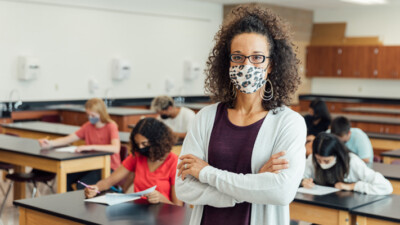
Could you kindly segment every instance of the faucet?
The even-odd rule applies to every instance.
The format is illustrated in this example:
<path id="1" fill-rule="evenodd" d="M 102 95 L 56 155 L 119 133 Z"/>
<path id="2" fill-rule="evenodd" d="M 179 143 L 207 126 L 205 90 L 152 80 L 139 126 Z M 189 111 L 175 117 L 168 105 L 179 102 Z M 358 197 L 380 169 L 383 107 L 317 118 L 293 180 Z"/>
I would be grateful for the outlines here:
<path id="1" fill-rule="evenodd" d="M 107 88 L 105 93 L 105 97 L 104 101 L 107 108 L 108 107 L 112 105 L 112 100 L 110 98 L 110 93 L 112 89 L 113 88 Z"/>
<path id="2" fill-rule="evenodd" d="M 17 89 L 13 89 L 13 91 L 12 89 L 9 95 L 9 103 L 8 108 L 9 112 L 12 112 L 14 107 L 16 110 L 18 107 L 22 105 L 22 103 L 19 91 Z M 14 93 L 16 93 L 18 97 L 18 99 L 14 105 L 14 106 L 13 108 L 12 98 Z"/>

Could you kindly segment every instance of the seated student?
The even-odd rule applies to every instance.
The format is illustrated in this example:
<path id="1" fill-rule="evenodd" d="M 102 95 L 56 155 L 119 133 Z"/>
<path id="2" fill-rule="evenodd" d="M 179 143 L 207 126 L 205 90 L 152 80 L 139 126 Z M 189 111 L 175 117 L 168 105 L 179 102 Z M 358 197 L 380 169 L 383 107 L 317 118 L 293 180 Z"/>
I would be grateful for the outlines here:
<path id="1" fill-rule="evenodd" d="M 137 123 L 130 136 L 130 140 L 133 152 L 128 158 L 123 161 L 122 165 L 107 178 L 98 182 L 97 184 L 85 189 L 85 195 L 89 198 L 96 196 L 97 191 L 107 190 L 130 174 L 132 172 L 134 175 L 134 192 L 142 191 L 151 187 L 157 184 L 156 190 L 146 196 L 148 200 L 142 199 L 138 202 L 148 202 L 154 204 L 160 203 L 160 202 L 178 205 L 183 205 L 182 201 L 178 200 L 175 193 L 175 177 L 178 158 L 175 154 L 171 153 L 171 150 L 176 141 L 176 137 L 173 134 L 170 128 L 160 121 L 153 118 L 144 118 Z"/>
<path id="2" fill-rule="evenodd" d="M 345 117 L 341 116 L 336 118 L 332 121 L 331 128 L 331 133 L 337 135 L 339 139 L 344 143 L 348 149 L 357 155 L 366 163 L 373 163 L 373 148 L 371 143 L 366 133 L 361 130 L 362 129 L 356 128 L 351 128 L 351 122 Z"/>
<path id="3" fill-rule="evenodd" d="M 380 174 L 369 168 L 358 156 L 353 153 L 348 151 L 344 144 L 339 140 L 337 136 L 332 134 L 323 132 L 316 137 L 313 144 L 313 153 L 306 159 L 306 166 L 303 179 L 301 185 L 306 188 L 312 188 L 316 184 L 326 186 L 331 186 L 339 189 L 352 191 L 352 190 L 363 193 L 377 195 L 386 195 L 392 193 L 393 189 L 391 183 Z"/>
<path id="4" fill-rule="evenodd" d="M 178 138 L 184 139 L 191 123 L 194 119 L 195 115 L 194 111 L 191 110 L 185 107 L 179 107 L 175 106 L 174 101 L 171 97 L 167 96 L 159 96 L 152 100 L 151 109 L 155 111 L 160 114 L 161 119 L 166 125 L 170 127 Z"/>
<path id="5" fill-rule="evenodd" d="M 331 122 L 331 117 L 325 102 L 318 99 L 316 99 L 310 103 L 308 114 L 304 116 L 307 128 L 307 136 L 312 135 L 317 136 L 320 132 L 324 132 L 328 129 Z"/>
<path id="6" fill-rule="evenodd" d="M 120 151 L 120 142 L 117 124 L 112 120 L 107 112 L 104 102 L 98 98 L 92 98 L 86 102 L 85 107 L 89 121 L 82 125 L 79 130 L 65 137 L 58 138 L 54 140 L 40 139 L 39 142 L 42 148 L 49 148 L 67 145 L 82 139 L 85 140 L 86 145 L 77 146 L 76 152 L 95 150 L 98 151 L 111 152 L 116 154 L 111 155 L 111 169 L 114 170 L 118 168 L 121 163 L 119 151 Z M 101 179 L 101 170 L 96 170 L 92 171 L 78 172 L 76 173 L 68 174 L 67 179 L 67 191 L 72 191 L 73 189 L 71 185 L 79 180 L 85 183 L 92 184 L 96 183 L 97 181 Z M 84 189 L 84 186 L 77 184 L 77 189 Z"/>

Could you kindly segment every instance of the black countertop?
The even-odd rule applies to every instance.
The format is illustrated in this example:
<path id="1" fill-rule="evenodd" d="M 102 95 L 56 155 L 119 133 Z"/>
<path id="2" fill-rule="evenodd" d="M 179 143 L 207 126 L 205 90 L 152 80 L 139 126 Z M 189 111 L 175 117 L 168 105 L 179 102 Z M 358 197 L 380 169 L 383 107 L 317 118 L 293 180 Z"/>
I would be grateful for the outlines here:
<path id="1" fill-rule="evenodd" d="M 333 119 L 339 116 L 344 116 L 353 122 L 359 122 L 374 123 L 389 124 L 396 125 L 400 125 L 400 118 L 389 117 L 379 116 L 362 115 L 348 114 L 342 114 L 332 113 L 331 116 Z"/>
<path id="2" fill-rule="evenodd" d="M 126 108 L 120 107 L 111 107 L 107 108 L 108 115 L 121 116 L 138 115 L 155 114 L 156 112 L 151 110 L 143 109 Z M 82 105 L 52 105 L 54 106 L 49 106 L 45 107 L 45 109 L 50 110 L 74 111 L 77 112 L 86 112 L 84 106 Z"/>
<path id="3" fill-rule="evenodd" d="M 374 113 L 389 114 L 393 114 L 400 115 L 400 109 L 383 108 L 379 107 L 345 107 L 347 108 L 343 108 L 342 111 L 349 112 L 357 112 Z"/>
<path id="4" fill-rule="evenodd" d="M 400 141 L 400 135 L 396 134 L 379 133 L 370 132 L 366 132 L 366 134 L 367 134 L 369 138 L 380 139 L 384 139 L 391 140 Z"/>
<path id="5" fill-rule="evenodd" d="M 95 151 L 91 151 L 79 153 L 59 152 L 52 150 L 47 150 L 41 149 L 40 145 L 36 139 L 32 139 L 16 137 L 13 136 L 0 134 L 0 151 L 4 151 L 15 152 L 21 154 L 28 155 L 40 158 L 45 158 L 59 161 L 68 160 L 98 156 L 111 155 L 112 153 L 101 152 Z"/>
<path id="6" fill-rule="evenodd" d="M 400 158 L 400 149 L 396 150 L 388 151 L 381 153 L 381 156 L 386 156 L 396 158 Z"/>
<path id="7" fill-rule="evenodd" d="M 159 204 L 153 205 L 141 204 L 137 204 L 130 202 L 110 206 L 94 203 L 84 202 L 85 199 L 83 190 L 81 191 L 68 192 L 62 194 L 50 195 L 41 197 L 14 201 L 14 205 L 38 211 L 80 223 L 87 224 L 98 224 L 121 225 L 135 224 L 146 225 L 184 225 L 189 224 L 190 219 L 191 209 L 187 207 L 180 207 L 167 204 Z"/>
<path id="8" fill-rule="evenodd" d="M 380 173 L 387 179 L 395 180 L 399 180 L 400 182 L 400 165 L 392 164 L 377 163 L 373 163 L 372 169 Z M 400 210 L 400 208 L 398 209 Z M 398 212 L 400 213 L 400 211 Z"/>
<path id="9" fill-rule="evenodd" d="M 390 197 L 376 202 L 374 203 L 357 208 L 351 211 L 352 214 L 357 215 L 375 218 L 378 219 L 396 222 L 399 223 L 400 221 L 400 196 L 398 195 L 391 195 Z"/>
<path id="10" fill-rule="evenodd" d="M 21 122 L 6 124 L 0 124 L 0 126 L 7 128 L 17 129 L 31 131 L 35 132 L 39 132 L 58 135 L 65 136 L 75 132 L 81 127 L 77 126 L 69 125 L 57 123 L 53 123 L 37 121 L 29 121 L 27 122 Z M 120 139 L 122 143 L 129 143 L 129 137 L 130 133 L 128 132 L 119 132 Z"/>
<path id="11" fill-rule="evenodd" d="M 388 197 L 384 195 L 368 195 L 357 192 L 342 191 L 337 192 L 325 195 L 319 195 L 321 196 L 316 195 L 297 193 L 295 197 L 294 201 L 307 204 L 321 206 L 341 210 L 349 211 L 352 209 L 381 200 Z"/>
<path id="12" fill-rule="evenodd" d="M 324 101 L 335 102 L 359 103 L 375 103 L 384 104 L 399 105 L 400 103 L 400 99 L 398 98 L 372 98 L 368 97 L 348 96 L 342 96 L 328 95 L 308 94 L 302 94 L 304 95 L 299 95 L 299 100 L 310 100 L 310 101 L 314 100 L 318 98 Z"/>

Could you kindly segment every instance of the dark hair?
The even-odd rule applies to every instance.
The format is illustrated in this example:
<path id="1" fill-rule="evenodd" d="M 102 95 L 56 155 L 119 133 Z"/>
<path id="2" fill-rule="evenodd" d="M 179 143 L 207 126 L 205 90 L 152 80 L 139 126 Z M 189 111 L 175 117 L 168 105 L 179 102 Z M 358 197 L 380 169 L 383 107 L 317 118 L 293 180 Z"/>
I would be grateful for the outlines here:
<path id="1" fill-rule="evenodd" d="M 340 116 L 334 119 L 331 124 L 331 133 L 332 133 L 340 137 L 341 137 L 349 133 L 351 127 L 351 123 L 350 122 L 346 117 Z"/>
<path id="2" fill-rule="evenodd" d="M 228 103 L 229 107 L 233 107 L 235 99 L 233 85 L 230 80 L 229 71 L 230 65 L 231 43 L 234 37 L 240 34 L 247 33 L 256 33 L 265 36 L 269 45 L 271 73 L 267 76 L 273 85 L 273 97 L 270 101 L 262 100 L 262 105 L 265 110 L 275 109 L 284 105 L 289 105 L 292 97 L 300 83 L 300 77 L 297 69 L 299 62 L 294 51 L 288 25 L 269 9 L 264 9 L 253 6 L 240 6 L 233 9 L 229 20 L 220 29 L 214 38 L 216 43 L 208 58 L 206 71 L 205 88 L 206 92 L 210 93 L 212 100 L 224 102 Z M 263 91 L 265 91 L 266 84 Z"/>
<path id="3" fill-rule="evenodd" d="M 338 182 L 344 182 L 344 178 L 348 175 L 350 166 L 349 164 L 350 158 L 348 149 L 345 146 L 335 135 L 328 133 L 322 132 L 317 135 L 312 145 L 313 151 L 312 155 L 313 159 L 313 165 L 315 169 L 315 183 L 321 185 L 330 186 L 334 186 Z M 335 156 L 336 158 L 336 164 L 331 168 L 325 170 L 321 168 L 315 156 L 317 154 L 322 157 Z"/>
<path id="4" fill-rule="evenodd" d="M 317 99 L 315 100 L 314 100 L 310 103 L 309 107 L 313 109 L 314 113 L 314 118 L 323 120 L 325 121 L 329 121 L 330 124 L 331 118 L 331 117 L 328 109 L 324 101 Z"/>
<path id="5" fill-rule="evenodd" d="M 150 153 L 149 158 L 153 161 L 161 159 L 165 156 L 166 153 L 170 152 L 175 143 L 177 139 L 170 128 L 168 127 L 162 122 L 154 118 L 145 118 L 140 120 L 133 129 L 130 135 L 130 140 L 133 152 L 138 152 L 138 147 L 136 143 L 134 138 L 136 134 L 140 134 L 147 138 L 149 142 L 150 146 Z"/>

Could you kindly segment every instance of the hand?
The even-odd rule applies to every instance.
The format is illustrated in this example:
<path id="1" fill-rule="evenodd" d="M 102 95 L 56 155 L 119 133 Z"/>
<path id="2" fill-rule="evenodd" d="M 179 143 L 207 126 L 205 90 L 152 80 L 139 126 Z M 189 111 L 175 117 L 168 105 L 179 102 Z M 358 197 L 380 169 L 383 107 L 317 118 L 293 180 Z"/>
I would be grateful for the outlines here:
<path id="1" fill-rule="evenodd" d="M 163 196 L 161 196 L 162 194 L 156 190 L 148 194 L 144 195 L 151 204 L 157 204 L 161 202 L 161 198 Z"/>
<path id="2" fill-rule="evenodd" d="M 302 180 L 302 185 L 305 189 L 306 188 L 310 189 L 314 187 L 315 185 L 312 178 L 306 178 Z"/>
<path id="3" fill-rule="evenodd" d="M 92 147 L 89 145 L 80 145 L 82 146 L 78 146 L 75 150 L 75 152 L 79 152 L 77 153 L 84 151 L 88 151 L 92 150 Z"/>
<path id="4" fill-rule="evenodd" d="M 258 173 L 270 172 L 271 173 L 279 173 L 282 169 L 286 169 L 289 168 L 289 164 L 288 160 L 284 159 L 278 159 L 281 157 L 285 155 L 286 154 L 285 151 L 282 151 L 271 156 L 271 157 L 261 168 Z"/>
<path id="5" fill-rule="evenodd" d="M 335 184 L 335 188 L 343 190 L 351 191 L 354 190 L 355 183 L 350 183 L 338 182 Z"/>
<path id="6" fill-rule="evenodd" d="M 178 171 L 178 176 L 182 176 L 181 177 L 183 181 L 187 175 L 191 175 L 197 179 L 199 179 L 199 174 L 201 170 L 205 167 L 209 165 L 208 163 L 195 156 L 188 154 L 189 155 L 184 155 L 180 157 L 181 162 L 179 163 L 177 167 Z"/>
<path id="7" fill-rule="evenodd" d="M 38 141 L 40 146 L 42 147 L 40 148 L 47 149 L 48 149 L 52 147 L 51 141 L 47 139 L 39 139 Z"/>
<path id="8" fill-rule="evenodd" d="M 84 190 L 84 191 L 86 198 L 91 198 L 97 195 L 97 193 L 99 190 L 99 188 L 95 185 L 90 185 L 89 188 L 87 186 Z"/>

